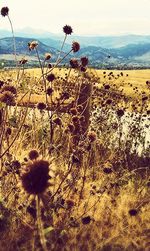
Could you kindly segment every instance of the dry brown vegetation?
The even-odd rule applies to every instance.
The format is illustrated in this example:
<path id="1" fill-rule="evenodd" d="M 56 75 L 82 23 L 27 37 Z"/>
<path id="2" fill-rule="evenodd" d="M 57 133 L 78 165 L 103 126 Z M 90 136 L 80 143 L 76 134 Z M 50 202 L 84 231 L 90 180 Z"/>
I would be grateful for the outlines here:
<path id="1" fill-rule="evenodd" d="M 86 57 L 72 60 L 68 68 L 58 68 L 63 56 L 59 53 L 57 62 L 50 67 L 51 57 L 47 55 L 44 62 L 40 60 L 38 53 L 38 45 L 34 41 L 28 45 L 30 50 L 36 50 L 40 69 L 25 70 L 26 61 L 16 62 L 17 66 L 14 71 L 0 71 L 0 78 L 0 251 L 34 251 L 48 250 L 81 251 L 120 251 L 149 250 L 150 244 L 149 238 L 150 234 L 150 199 L 149 195 L 150 183 L 149 177 L 150 159 L 149 153 L 150 145 L 149 131 L 150 121 L 150 84 L 147 71 L 112 71 L 97 71 L 87 67 L 88 61 Z M 72 32 L 70 26 L 64 26 L 65 39 Z M 78 43 L 72 45 L 74 56 L 79 47 Z M 1 14 L 8 14 L 5 8 Z"/>

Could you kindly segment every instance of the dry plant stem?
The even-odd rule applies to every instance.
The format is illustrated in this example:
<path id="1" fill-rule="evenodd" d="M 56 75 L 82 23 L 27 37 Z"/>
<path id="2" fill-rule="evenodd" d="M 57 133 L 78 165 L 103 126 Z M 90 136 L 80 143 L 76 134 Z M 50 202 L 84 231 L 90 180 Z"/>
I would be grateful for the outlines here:
<path id="1" fill-rule="evenodd" d="M 11 19 L 10 18 L 8 14 L 8 19 L 10 24 L 13 37 L 13 42 L 14 52 L 16 65 L 16 69 L 18 66 L 17 58 L 16 51 L 16 43 L 15 38 L 14 31 Z"/>
<path id="2" fill-rule="evenodd" d="M 41 70 L 43 80 L 45 88 L 45 94 L 46 104 L 48 105 L 47 89 L 46 80 L 44 76 L 44 67 L 43 69 L 42 65 L 39 55 L 37 48 L 36 47 L 36 51 L 37 55 Z M 47 110 L 48 118 L 49 116 L 50 130 L 50 145 L 52 144 L 53 138 L 53 131 L 52 116 L 52 111 L 50 114 L 49 110 Z M 52 103 L 52 94 L 51 96 L 51 105 Z M 52 87 L 52 82 L 51 84 L 51 89 Z"/>
<path id="3" fill-rule="evenodd" d="M 55 197 L 62 185 L 65 181 L 68 176 L 72 170 L 73 165 L 71 162 L 69 169 L 68 167 L 68 171 L 60 183 L 56 191 L 51 197 L 51 199 Z"/>
<path id="4" fill-rule="evenodd" d="M 56 61 L 57 64 L 59 60 L 60 59 L 63 48 L 67 37 L 67 34 L 65 34 L 65 36 L 60 50 L 58 57 Z"/>
<path id="5" fill-rule="evenodd" d="M 39 234 L 42 247 L 44 251 L 48 251 L 47 247 L 46 246 L 46 242 L 44 234 L 42 221 L 41 218 L 40 202 L 40 197 L 38 194 L 36 197 L 36 204 L 37 218 L 37 222 L 38 230 Z"/>

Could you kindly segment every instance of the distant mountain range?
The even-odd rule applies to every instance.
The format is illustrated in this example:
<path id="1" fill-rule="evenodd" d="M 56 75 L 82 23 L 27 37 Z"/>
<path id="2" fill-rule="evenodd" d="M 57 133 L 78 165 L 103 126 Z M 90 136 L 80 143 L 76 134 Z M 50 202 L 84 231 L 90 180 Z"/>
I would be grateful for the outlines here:
<path id="1" fill-rule="evenodd" d="M 77 53 L 76 53 L 75 57 L 87 56 L 89 59 L 91 65 L 97 67 L 118 67 L 118 66 L 126 68 L 131 67 L 140 67 L 144 68 L 150 67 L 150 36 L 134 35 L 112 36 L 97 36 L 93 37 L 79 36 L 72 35 L 68 36 L 63 50 L 66 52 L 70 50 L 72 41 L 78 41 L 81 46 L 81 50 Z M 45 53 L 50 52 L 53 56 L 53 60 L 54 62 L 61 47 L 64 36 L 46 32 L 42 31 L 36 31 L 30 28 L 28 28 L 23 30 L 15 32 L 16 38 L 16 46 L 18 55 L 25 55 L 35 60 L 35 56 L 36 56 L 34 51 L 30 52 L 28 49 L 28 42 L 33 40 L 37 40 L 39 44 L 38 49 L 40 56 L 44 56 Z M 12 36 L 10 32 L 4 30 L 0 30 L 0 59 L 5 58 L 4 54 L 5 55 L 13 55 L 13 49 Z M 73 55 L 70 56 L 73 57 Z"/>

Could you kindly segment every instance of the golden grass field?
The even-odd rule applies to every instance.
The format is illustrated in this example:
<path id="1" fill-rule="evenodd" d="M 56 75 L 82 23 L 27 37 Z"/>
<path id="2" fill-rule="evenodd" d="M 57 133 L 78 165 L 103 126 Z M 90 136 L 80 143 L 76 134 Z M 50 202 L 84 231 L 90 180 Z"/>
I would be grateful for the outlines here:
<path id="1" fill-rule="evenodd" d="M 40 69 L 29 69 L 24 71 L 20 83 L 26 83 L 24 91 L 18 91 L 17 98 L 17 103 L 27 90 L 27 95 L 21 101 L 24 107 L 17 107 L 15 113 L 12 107 L 6 106 L 5 120 L 2 124 L 4 132 L 9 126 L 12 131 L 10 136 L 2 132 L 3 144 L 1 148 L 1 155 L 8 148 L 1 160 L 0 231 L 0 251 L 44 251 L 124 251 L 149 251 L 150 244 L 149 240 L 150 228 L 150 200 L 149 191 L 150 187 L 149 174 L 149 149 L 143 150 L 144 157 L 140 159 L 135 152 L 129 153 L 135 140 L 139 141 L 144 146 L 143 134 L 142 117 L 143 113 L 147 112 L 150 106 L 149 100 L 144 104 L 140 102 L 139 108 L 140 112 L 138 116 L 130 126 L 130 130 L 123 143 L 120 139 L 122 134 L 123 123 L 120 117 L 114 121 L 108 107 L 101 105 L 107 100 L 111 98 L 113 102 L 112 110 L 116 111 L 126 105 L 128 110 L 129 102 L 136 103 L 141 96 L 144 91 L 144 95 L 149 96 L 149 90 L 146 83 L 150 75 L 150 70 L 140 70 L 122 71 L 123 76 L 120 75 L 121 71 L 112 70 L 114 76 L 109 76 L 110 71 L 88 69 L 86 73 L 90 74 L 93 86 L 98 87 L 95 96 L 99 97 L 106 83 L 113 87 L 103 94 L 96 108 L 102 107 L 101 114 L 92 115 L 92 124 L 87 135 L 82 138 L 82 132 L 78 143 L 74 143 L 74 138 L 79 134 L 79 124 L 74 124 L 77 129 L 74 133 L 68 131 L 68 125 L 72 124 L 74 116 L 69 113 L 65 115 L 56 110 L 54 115 L 61 120 L 61 124 L 55 124 L 55 116 L 53 122 L 53 142 L 49 143 L 51 131 L 49 131 L 49 116 L 46 111 L 39 111 L 33 107 L 28 112 L 30 86 L 33 92 L 29 102 L 36 105 L 41 102 L 45 102 L 45 95 L 41 89 L 42 83 L 38 83 L 41 73 Z M 21 181 L 22 170 L 28 169 L 43 158 L 50 163 L 50 169 L 52 177 L 52 186 L 40 194 L 27 193 L 25 186 Z M 60 96 L 59 92 L 71 84 L 75 90 L 79 79 L 77 71 L 66 69 L 54 69 L 53 72 L 56 76 L 55 91 L 53 95 L 53 100 Z M 11 83 L 15 82 L 16 73 L 11 71 L 0 72 L 0 79 L 5 80 L 11 79 Z M 114 91 L 132 99 L 125 103 L 122 97 L 111 96 Z M 32 159 L 30 155 L 35 148 L 38 153 L 38 157 Z M 63 86 L 58 77 L 65 78 L 67 75 L 67 80 Z M 115 138 L 115 131 L 119 131 L 119 137 Z M 9 147 L 15 137 L 15 143 Z M 48 97 L 48 101 L 50 104 L 52 98 Z M 81 81 L 87 79 L 83 75 Z M 141 103 L 145 109 L 141 111 Z M 36 199 L 40 197 L 40 205 Z M 138 87 L 138 93 L 134 88 Z M 77 112 L 79 119 L 81 115 Z M 97 111 L 93 108 L 93 113 Z"/>

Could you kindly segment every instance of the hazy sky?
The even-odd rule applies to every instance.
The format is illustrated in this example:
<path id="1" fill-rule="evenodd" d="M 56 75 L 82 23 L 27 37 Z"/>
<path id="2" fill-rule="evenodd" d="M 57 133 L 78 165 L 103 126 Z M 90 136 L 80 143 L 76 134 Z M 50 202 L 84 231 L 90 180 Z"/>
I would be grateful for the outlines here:
<path id="1" fill-rule="evenodd" d="M 62 26 L 68 24 L 72 26 L 76 34 L 105 35 L 133 33 L 136 34 L 150 34 L 150 0 L 51 0 L 10 0 L 6 1 L 0 0 L 0 7 L 7 6 L 10 8 L 10 16 L 12 20 L 15 29 L 21 29 L 27 27 L 33 27 L 31 28 L 46 30 L 50 32 L 58 33 L 62 33 Z M 0 17 L 0 29 L 10 29 L 6 18 Z"/>

